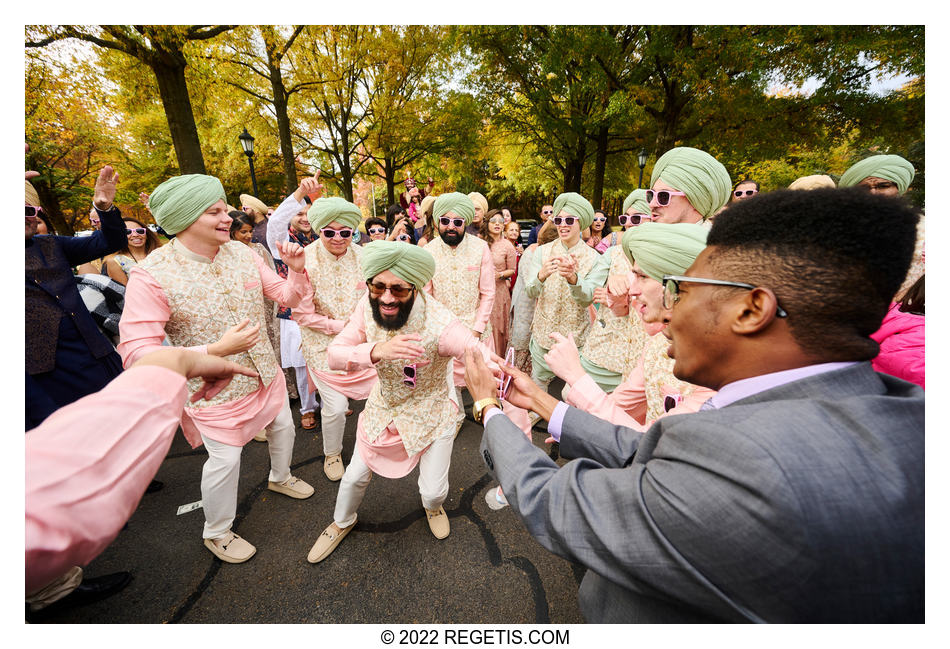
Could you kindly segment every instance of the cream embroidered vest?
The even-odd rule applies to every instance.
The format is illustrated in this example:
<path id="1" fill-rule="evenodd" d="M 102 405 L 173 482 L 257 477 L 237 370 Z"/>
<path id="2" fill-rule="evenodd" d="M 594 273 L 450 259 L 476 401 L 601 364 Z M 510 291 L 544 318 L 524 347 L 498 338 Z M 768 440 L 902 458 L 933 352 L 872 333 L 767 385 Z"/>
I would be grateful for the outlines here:
<path id="1" fill-rule="evenodd" d="M 489 245 L 476 236 L 467 233 L 456 248 L 449 247 L 440 237 L 435 239 L 424 247 L 435 258 L 436 270 L 432 280 L 432 295 L 452 312 L 460 322 L 470 329 L 473 327 L 480 300 L 479 282 L 484 251 Z M 490 336 L 490 323 L 487 323 L 481 339 Z"/>
<path id="2" fill-rule="evenodd" d="M 576 345 L 580 348 L 584 346 L 590 326 L 590 321 L 587 307 L 579 305 L 571 296 L 570 287 L 566 280 L 557 273 L 552 273 L 542 284 L 542 290 L 537 302 L 532 327 L 532 337 L 538 346 L 544 349 L 549 349 L 553 343 L 548 334 L 558 332 L 565 336 L 573 332 Z M 574 254 L 578 262 L 578 279 L 583 278 L 589 273 L 600 255 L 581 240 L 569 251 L 559 239 L 538 248 L 535 254 L 540 254 L 542 266 L 553 257 Z"/>
<path id="3" fill-rule="evenodd" d="M 363 278 L 360 264 L 361 248 L 351 244 L 339 259 L 327 250 L 320 239 L 305 247 L 305 263 L 314 293 L 313 303 L 316 312 L 337 320 L 347 320 L 366 291 L 366 284 Z M 301 325 L 302 350 L 307 366 L 315 371 L 330 372 L 327 362 L 326 349 L 335 336 Z M 336 374 L 345 374 L 345 372 L 332 372 Z"/>
<path id="4" fill-rule="evenodd" d="M 684 398 L 690 395 L 695 390 L 696 386 L 678 379 L 673 375 L 674 360 L 668 356 L 667 351 L 671 343 L 661 332 L 652 336 L 649 336 L 644 347 L 644 380 L 647 403 L 646 421 L 648 425 L 665 413 L 664 400 L 667 395 L 676 394 Z"/>
<path id="5" fill-rule="evenodd" d="M 373 319 L 368 299 L 362 301 L 358 308 L 364 309 L 365 326 L 367 342 L 384 342 L 400 334 L 416 333 L 422 336 L 421 344 L 430 363 L 417 369 L 414 389 L 403 384 L 403 369 L 406 363 L 402 360 L 383 360 L 376 364 L 378 378 L 363 409 L 362 424 L 369 442 L 374 442 L 390 423 L 394 423 L 408 455 L 411 456 L 423 450 L 438 437 L 455 426 L 456 408 L 449 399 L 449 381 L 451 377 L 447 370 L 452 358 L 438 355 L 439 338 L 451 322 L 457 319 L 450 310 L 430 296 L 419 290 L 406 325 L 398 330 L 392 331 L 379 327 Z"/>
<path id="6" fill-rule="evenodd" d="M 597 314 L 597 319 L 591 327 L 584 345 L 580 352 L 588 361 L 602 368 L 621 375 L 624 379 L 637 365 L 641 356 L 647 336 L 641 319 L 635 312 L 628 316 L 618 317 L 605 305 L 600 305 Z M 632 271 L 632 266 L 620 246 L 610 247 L 604 254 L 612 257 L 608 276 L 625 275 Z"/>
<path id="7" fill-rule="evenodd" d="M 221 246 L 213 261 L 189 251 L 176 240 L 151 252 L 139 266 L 148 272 L 161 286 L 170 309 L 170 317 L 164 328 L 171 345 L 181 347 L 210 344 L 219 340 L 226 330 L 248 318 L 250 327 L 260 323 L 263 332 L 265 325 L 265 311 L 261 277 L 252 256 L 256 254 L 246 245 L 232 241 Z M 262 334 L 257 342 L 249 351 L 227 356 L 229 360 L 254 369 L 259 373 L 261 379 L 238 375 L 234 376 L 226 388 L 211 400 L 202 399 L 188 406 L 196 409 L 234 401 L 258 390 L 261 383 L 268 386 L 280 370 L 274 351 L 267 336 Z M 194 394 L 202 384 L 200 377 L 188 381 L 189 393 Z"/>

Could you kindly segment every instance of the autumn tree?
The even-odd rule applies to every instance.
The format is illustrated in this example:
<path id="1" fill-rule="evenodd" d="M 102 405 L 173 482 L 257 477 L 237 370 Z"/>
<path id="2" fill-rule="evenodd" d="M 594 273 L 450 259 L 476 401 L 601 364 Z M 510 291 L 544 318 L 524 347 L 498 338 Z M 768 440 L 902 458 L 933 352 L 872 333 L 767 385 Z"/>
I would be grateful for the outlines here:
<path id="1" fill-rule="evenodd" d="M 234 27 L 229 25 L 203 26 L 130 25 L 67 26 L 41 27 L 28 27 L 26 47 L 42 47 L 63 39 L 78 39 L 105 48 L 121 52 L 145 64 L 154 73 L 181 173 L 205 173 L 205 166 L 185 76 L 187 61 L 184 50 L 187 43 L 207 40 Z"/>

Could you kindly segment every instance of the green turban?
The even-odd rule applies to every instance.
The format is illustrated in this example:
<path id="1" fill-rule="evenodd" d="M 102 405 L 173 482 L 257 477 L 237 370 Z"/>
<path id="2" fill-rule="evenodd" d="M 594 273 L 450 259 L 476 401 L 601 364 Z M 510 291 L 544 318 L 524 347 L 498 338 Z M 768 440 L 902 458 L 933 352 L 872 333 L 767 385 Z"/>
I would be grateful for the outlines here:
<path id="1" fill-rule="evenodd" d="M 876 177 L 891 181 L 897 184 L 900 194 L 904 194 L 914 178 L 915 170 L 910 162 L 898 155 L 873 155 L 851 166 L 841 177 L 839 181 L 839 187 L 848 187 L 855 186 L 868 177 Z"/>
<path id="2" fill-rule="evenodd" d="M 356 229 L 362 220 L 362 213 L 356 205 L 340 197 L 317 198 L 307 212 L 307 217 L 313 229 L 318 230 L 324 228 L 330 223 L 336 221 L 348 227 Z"/>
<path id="3" fill-rule="evenodd" d="M 464 218 L 466 225 L 470 225 L 474 217 L 474 205 L 471 199 L 467 196 L 459 192 L 454 192 L 443 194 L 437 197 L 433 206 L 433 218 L 438 219 L 450 211 L 460 218 Z"/>
<path id="4" fill-rule="evenodd" d="M 691 205 L 706 218 L 714 216 L 717 211 L 727 203 L 732 190 L 731 180 L 725 167 L 707 152 L 688 147 L 678 147 L 668 151 L 659 158 L 653 168 L 651 179 L 651 187 L 661 180 L 676 190 L 684 192 Z"/>
<path id="5" fill-rule="evenodd" d="M 707 229 L 700 224 L 673 224 L 646 222 L 637 227 L 626 230 L 621 241 L 622 248 L 631 262 L 635 260 L 644 273 L 653 279 L 661 282 L 664 274 L 675 275 L 682 274 L 689 268 L 706 245 Z"/>
<path id="6" fill-rule="evenodd" d="M 435 261 L 432 254 L 422 248 L 405 242 L 377 240 L 368 242 L 362 249 L 361 264 L 364 278 L 368 281 L 380 273 L 389 270 L 402 279 L 412 284 L 420 291 L 431 280 L 435 272 Z M 467 197 L 462 195 L 467 202 Z"/>
<path id="7" fill-rule="evenodd" d="M 567 192 L 559 195 L 555 200 L 553 206 L 553 216 L 558 216 L 562 210 L 569 214 L 578 218 L 580 222 L 580 229 L 583 230 L 591 226 L 594 215 L 594 210 L 590 202 L 579 194 L 572 192 Z"/>
<path id="8" fill-rule="evenodd" d="M 633 191 L 624 199 L 623 206 L 623 213 L 627 212 L 632 205 L 638 214 L 650 214 L 651 210 L 649 204 L 646 200 L 646 189 L 638 189 Z"/>
<path id="9" fill-rule="evenodd" d="M 201 174 L 189 174 L 174 177 L 167 180 L 154 189 L 149 198 L 149 208 L 158 225 L 168 234 L 176 234 L 184 230 L 192 224 L 212 205 L 220 200 L 226 202 L 226 195 L 222 184 L 218 178 Z"/>

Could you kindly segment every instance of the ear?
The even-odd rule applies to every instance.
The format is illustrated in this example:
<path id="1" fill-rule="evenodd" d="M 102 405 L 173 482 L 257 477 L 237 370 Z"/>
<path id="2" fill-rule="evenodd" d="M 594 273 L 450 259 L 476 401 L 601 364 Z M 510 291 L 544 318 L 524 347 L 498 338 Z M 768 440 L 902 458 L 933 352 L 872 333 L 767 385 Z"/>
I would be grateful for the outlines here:
<path id="1" fill-rule="evenodd" d="M 751 335 L 764 331 L 778 318 L 776 314 L 778 306 L 776 295 L 769 289 L 764 287 L 758 287 L 741 294 L 736 299 L 731 330 L 735 333 L 741 335 Z"/>

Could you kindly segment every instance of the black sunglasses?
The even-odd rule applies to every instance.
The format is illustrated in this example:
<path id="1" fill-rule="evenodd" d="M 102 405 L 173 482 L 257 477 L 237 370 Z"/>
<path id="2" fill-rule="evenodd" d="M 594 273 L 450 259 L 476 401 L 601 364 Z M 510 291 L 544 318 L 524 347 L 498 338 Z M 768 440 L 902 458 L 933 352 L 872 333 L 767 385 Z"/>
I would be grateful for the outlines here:
<path id="1" fill-rule="evenodd" d="M 442 226 L 447 226 L 451 225 L 458 228 L 463 227 L 465 223 L 465 220 L 461 218 L 451 218 L 443 216 L 444 217 L 440 217 L 439 221 Z"/>
<path id="2" fill-rule="evenodd" d="M 43 211 L 41 207 L 34 206 L 30 205 L 25 205 L 25 217 L 38 217 Z"/>
<path id="3" fill-rule="evenodd" d="M 553 221 L 556 226 L 559 226 L 563 224 L 568 226 L 572 226 L 578 219 L 572 216 L 562 217 L 558 216 L 554 217 Z"/>
<path id="4" fill-rule="evenodd" d="M 398 285 L 391 286 L 380 282 L 373 282 L 368 285 L 369 293 L 375 298 L 381 297 L 388 289 L 396 299 L 402 299 L 408 297 L 415 288 L 413 285 L 409 287 Z"/>

